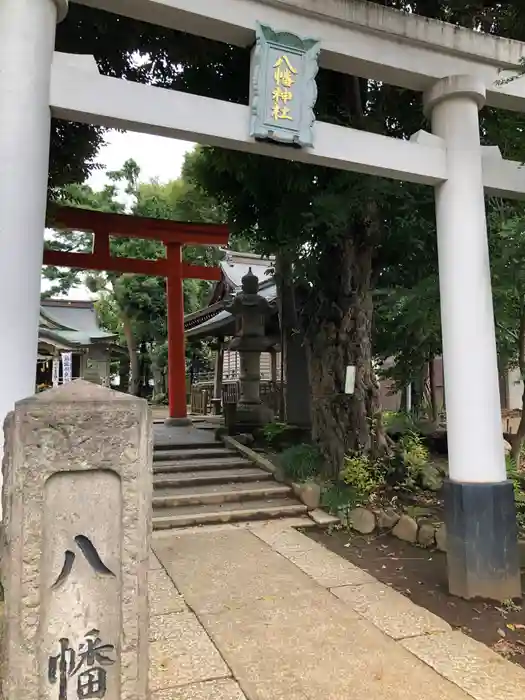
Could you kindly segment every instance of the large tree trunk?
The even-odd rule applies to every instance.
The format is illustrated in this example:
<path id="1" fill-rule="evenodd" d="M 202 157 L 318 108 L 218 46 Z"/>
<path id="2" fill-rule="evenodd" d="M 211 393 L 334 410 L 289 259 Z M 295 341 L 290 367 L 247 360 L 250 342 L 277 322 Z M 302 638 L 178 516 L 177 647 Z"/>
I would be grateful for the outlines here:
<path id="1" fill-rule="evenodd" d="M 275 274 L 278 296 L 279 319 L 281 330 L 281 340 L 284 363 L 284 372 L 286 380 L 284 402 L 284 413 L 287 423 L 305 428 L 311 428 L 311 418 L 310 403 L 311 399 L 310 384 L 304 335 L 300 326 L 297 310 L 293 280 L 292 256 L 281 253 L 276 254 Z"/>
<path id="2" fill-rule="evenodd" d="M 123 330 L 126 341 L 130 361 L 131 375 L 129 385 L 129 393 L 138 397 L 140 388 L 140 365 L 137 344 L 133 331 L 130 320 L 126 314 L 121 309 L 121 318 L 123 325 Z"/>
<path id="3" fill-rule="evenodd" d="M 344 463 L 344 455 L 357 452 L 375 458 L 387 451 L 386 437 L 381 421 L 378 381 L 373 367 L 372 338 L 374 269 L 373 265 L 374 255 L 381 241 L 383 229 L 383 219 L 375 198 L 364 199 L 360 215 L 351 206 L 347 211 L 347 228 L 341 227 L 341 214 L 330 219 L 330 204 L 320 199 L 320 212 L 327 210 L 324 216 L 319 216 L 319 235 L 324 238 L 316 264 L 317 280 L 309 295 L 309 302 L 302 310 L 309 361 L 312 392 L 312 433 L 325 457 L 329 477 L 337 478 Z M 349 75 L 343 85 L 349 125 L 358 128 L 363 125 L 367 83 Z M 345 394 L 345 382 L 348 365 L 355 367 L 355 382 L 353 395 Z"/>
<path id="4" fill-rule="evenodd" d="M 358 242 L 349 234 L 347 240 L 326 252 L 319 264 L 320 278 L 305 315 L 306 333 L 312 390 L 312 421 L 313 437 L 319 445 L 326 459 L 329 477 L 336 479 L 342 467 L 345 454 L 357 452 L 376 457 L 386 450 L 386 440 L 380 419 L 378 382 L 373 368 L 371 339 L 373 310 L 372 291 L 372 261 L 375 248 L 371 241 Z M 356 366 L 354 395 L 345 394 L 346 368 L 350 365 Z"/>
<path id="5" fill-rule="evenodd" d="M 436 389 L 435 362 L 435 358 L 432 358 L 428 364 L 429 381 L 430 391 L 430 395 L 431 417 L 433 422 L 437 423 L 439 418 L 439 414 L 437 402 Z"/>
<path id="6" fill-rule="evenodd" d="M 119 367 L 118 371 L 119 375 L 119 390 L 126 393 L 129 391 L 130 369 L 130 365 L 129 358 L 127 355 L 120 357 L 119 362 Z"/>

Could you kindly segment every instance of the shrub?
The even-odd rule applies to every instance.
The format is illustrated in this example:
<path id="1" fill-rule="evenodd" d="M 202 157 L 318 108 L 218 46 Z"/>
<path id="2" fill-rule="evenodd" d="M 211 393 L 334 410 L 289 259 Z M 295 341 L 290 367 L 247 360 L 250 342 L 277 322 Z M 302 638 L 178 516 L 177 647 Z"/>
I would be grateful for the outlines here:
<path id="1" fill-rule="evenodd" d="M 346 516 L 349 511 L 357 505 L 352 490 L 343 483 L 327 483 L 322 490 L 321 497 L 321 505 L 325 510 L 334 515 L 338 516 L 343 512 Z"/>
<path id="2" fill-rule="evenodd" d="M 373 463 L 366 455 L 353 454 L 345 457 L 344 466 L 340 474 L 340 478 L 349 488 L 352 495 L 352 500 L 354 504 L 364 503 L 368 501 L 372 493 L 380 486 L 384 485 L 384 477 L 378 464 Z"/>
<path id="3" fill-rule="evenodd" d="M 279 455 L 278 461 L 286 477 L 291 480 L 297 482 L 304 482 L 315 478 L 321 473 L 323 462 L 321 454 L 318 448 L 312 445 L 303 443 L 288 448 Z"/>
<path id="4" fill-rule="evenodd" d="M 410 431 L 401 437 L 395 448 L 395 452 L 393 462 L 394 469 L 400 465 L 404 474 L 404 479 L 407 485 L 412 485 L 420 480 L 422 470 L 427 465 L 429 458 L 429 451 L 424 442 L 422 437 L 413 431 Z"/>
<path id="5" fill-rule="evenodd" d="M 507 476 L 512 481 L 514 490 L 514 495 L 516 507 L 516 515 L 518 527 L 520 531 L 525 531 L 525 501 L 524 478 L 523 476 L 518 470 L 515 462 L 510 455 L 506 455 L 506 460 Z"/>
<path id="6" fill-rule="evenodd" d="M 423 437 L 412 431 L 409 432 L 402 436 L 398 444 L 402 458 L 408 469 L 412 472 L 419 472 L 422 467 L 428 462 L 429 456 L 429 452 L 423 441 Z"/>
<path id="7" fill-rule="evenodd" d="M 286 423 L 278 422 L 273 422 L 264 426 L 263 431 L 262 429 L 263 436 L 268 445 L 271 446 L 275 444 L 282 435 L 286 432 L 288 427 Z"/>
<path id="8" fill-rule="evenodd" d="M 403 412 L 383 411 L 381 415 L 381 420 L 386 431 L 391 434 L 395 434 L 404 433 L 408 431 L 413 431 L 415 428 L 415 424 L 413 416 L 408 413 Z"/>

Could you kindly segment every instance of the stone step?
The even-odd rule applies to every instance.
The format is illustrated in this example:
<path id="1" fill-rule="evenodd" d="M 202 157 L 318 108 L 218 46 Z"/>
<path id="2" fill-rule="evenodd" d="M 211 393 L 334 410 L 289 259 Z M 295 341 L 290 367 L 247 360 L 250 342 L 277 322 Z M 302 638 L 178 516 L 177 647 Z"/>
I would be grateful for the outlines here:
<path id="1" fill-rule="evenodd" d="M 200 443 L 186 443 L 178 445 L 162 445 L 160 444 L 154 445 L 153 456 L 153 461 L 173 460 L 178 458 L 178 454 L 185 451 L 189 451 L 218 450 L 222 452 L 226 450 L 222 442 L 211 441 L 210 442 Z"/>
<path id="2" fill-rule="evenodd" d="M 216 447 L 208 447 L 200 448 L 154 451 L 154 462 L 197 459 L 220 458 L 238 456 L 238 452 L 226 448 L 223 446 L 219 445 Z"/>
<path id="3" fill-rule="evenodd" d="M 172 473 L 188 471 L 198 471 L 207 470 L 252 467 L 253 463 L 239 456 L 221 458 L 168 461 L 158 462 L 153 464 L 153 473 Z"/>
<path id="4" fill-rule="evenodd" d="M 160 509 L 188 505 L 219 504 L 231 502 L 284 497 L 291 493 L 291 488 L 286 485 L 267 480 L 262 482 L 242 483 L 230 483 L 159 489 L 155 489 L 153 500 L 153 509 L 161 515 Z"/>
<path id="5" fill-rule="evenodd" d="M 204 485 L 210 484 L 233 483 L 241 482 L 246 483 L 255 481 L 272 480 L 271 474 L 255 467 L 243 467 L 245 468 L 225 469 L 214 469 L 199 471 L 195 471 L 153 474 L 153 484 L 155 492 L 158 488 L 165 488 Z"/>
<path id="6" fill-rule="evenodd" d="M 256 520 L 263 520 L 284 517 L 294 517 L 305 514 L 307 510 L 303 504 L 290 498 L 268 499 L 227 503 L 221 505 L 201 505 L 177 507 L 172 509 L 163 509 L 153 513 L 153 529 L 156 530 L 186 527 L 199 525 Z"/>

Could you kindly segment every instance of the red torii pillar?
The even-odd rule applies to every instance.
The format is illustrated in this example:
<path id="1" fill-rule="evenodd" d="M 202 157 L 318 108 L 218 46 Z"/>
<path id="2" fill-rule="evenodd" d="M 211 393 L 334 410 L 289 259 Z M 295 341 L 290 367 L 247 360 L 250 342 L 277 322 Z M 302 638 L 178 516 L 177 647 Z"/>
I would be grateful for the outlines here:
<path id="1" fill-rule="evenodd" d="M 182 261 L 182 246 L 186 244 L 219 246 L 228 244 L 228 228 L 223 225 L 186 223 L 109 213 L 70 207 L 53 207 L 49 213 L 47 224 L 50 228 L 93 232 L 93 251 L 89 253 L 75 253 L 45 249 L 43 257 L 43 265 L 62 266 L 84 270 L 108 271 L 167 277 L 168 372 L 169 424 L 188 424 L 186 398 L 186 370 L 184 340 L 184 310 L 183 279 L 188 278 L 220 281 L 220 268 L 189 264 Z M 153 260 L 147 260 L 110 256 L 110 236 L 160 240 L 166 246 L 166 257 Z"/>

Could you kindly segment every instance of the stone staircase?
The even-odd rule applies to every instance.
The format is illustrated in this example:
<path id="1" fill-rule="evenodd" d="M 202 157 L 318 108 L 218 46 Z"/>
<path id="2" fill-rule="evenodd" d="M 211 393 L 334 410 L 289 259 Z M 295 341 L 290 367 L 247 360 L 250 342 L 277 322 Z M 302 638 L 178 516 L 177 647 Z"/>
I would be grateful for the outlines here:
<path id="1" fill-rule="evenodd" d="M 276 482 L 271 474 L 259 468 L 233 450 L 229 450 L 221 442 L 208 442 L 155 448 L 153 459 L 153 530 L 159 530 L 209 524 L 290 517 L 306 514 L 306 506 L 295 498 L 289 486 Z"/>

